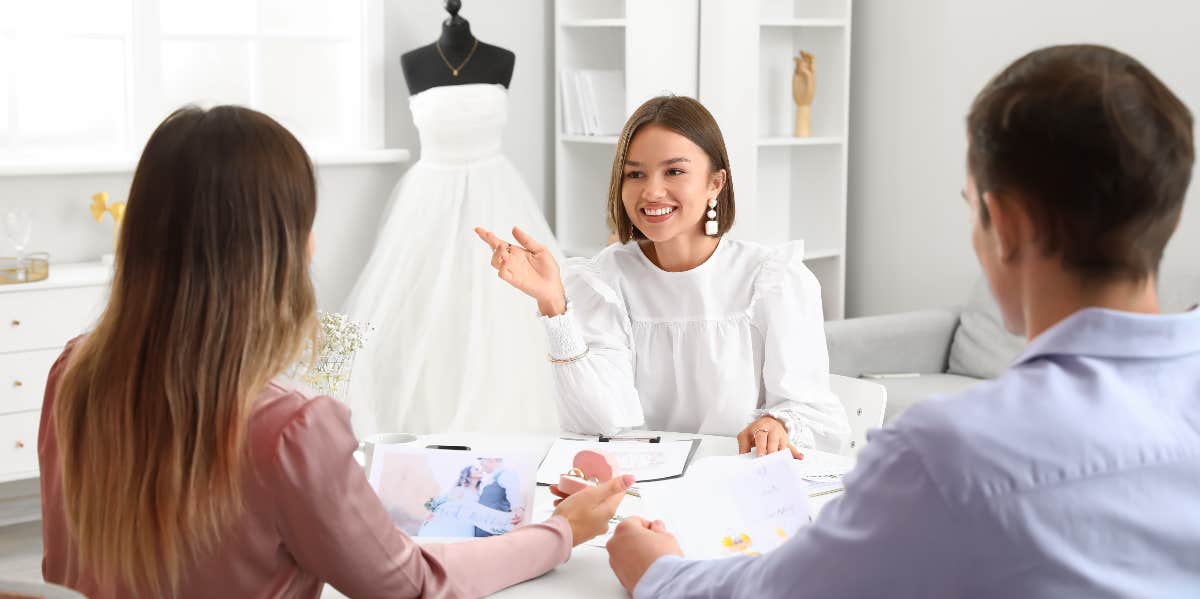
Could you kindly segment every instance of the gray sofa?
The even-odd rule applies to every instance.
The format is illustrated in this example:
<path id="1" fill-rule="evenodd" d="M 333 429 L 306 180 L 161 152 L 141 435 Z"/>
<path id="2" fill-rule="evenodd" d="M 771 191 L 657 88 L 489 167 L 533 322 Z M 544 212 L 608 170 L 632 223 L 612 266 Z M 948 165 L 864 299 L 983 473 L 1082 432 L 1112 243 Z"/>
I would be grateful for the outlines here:
<path id="1" fill-rule="evenodd" d="M 975 284 L 965 305 L 954 307 L 825 322 L 831 373 L 853 377 L 877 374 L 919 374 L 915 376 L 875 379 L 887 389 L 887 400 L 884 422 L 888 423 L 913 404 L 931 396 L 956 393 L 984 379 L 999 376 L 1020 353 L 1025 339 L 1010 334 L 1004 329 L 998 308 L 982 278 Z M 1178 312 L 1194 307 L 1200 300 L 1200 273 L 1163 274 L 1159 288 L 1160 306 L 1164 312 Z"/>

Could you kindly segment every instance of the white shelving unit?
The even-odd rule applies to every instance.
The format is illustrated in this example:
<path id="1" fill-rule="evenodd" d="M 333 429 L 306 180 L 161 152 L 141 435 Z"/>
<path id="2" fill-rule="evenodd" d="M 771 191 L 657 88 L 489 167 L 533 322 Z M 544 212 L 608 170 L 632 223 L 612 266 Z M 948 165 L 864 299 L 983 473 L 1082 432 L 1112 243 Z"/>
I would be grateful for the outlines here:
<path id="1" fill-rule="evenodd" d="M 625 82 L 625 117 L 648 98 L 668 92 L 695 97 L 698 91 L 698 54 L 699 0 L 555 0 L 555 122 L 556 126 L 554 228 L 560 246 L 568 256 L 590 256 L 602 249 L 608 236 L 605 210 L 617 135 L 592 136 L 564 134 L 561 82 L 563 69 L 590 69 L 623 70 Z"/>
<path id="2" fill-rule="evenodd" d="M 556 0 L 556 187 L 554 223 L 559 244 L 569 256 L 592 255 L 603 247 L 608 234 L 604 210 L 617 137 L 563 134 L 561 75 L 563 69 L 623 69 L 626 83 L 626 115 L 647 98 L 666 92 L 697 97 L 714 113 L 726 137 L 739 211 L 731 237 L 775 244 L 803 238 L 807 264 L 821 282 L 826 318 L 841 319 L 844 311 L 851 0 L 626 0 L 622 1 Z M 812 109 L 812 138 L 792 137 L 796 109 L 791 92 L 793 59 L 803 49 L 815 55 L 817 88 Z"/>
<path id="3" fill-rule="evenodd" d="M 738 219 L 730 235 L 771 244 L 800 239 L 805 241 L 806 263 L 821 282 L 826 319 L 841 319 L 844 313 L 849 93 L 851 0 L 752 0 L 744 2 L 700 0 L 700 99 L 714 113 L 726 138 L 738 200 Z M 816 91 L 812 109 L 812 138 L 794 138 L 795 106 L 791 91 L 793 60 L 804 49 L 815 56 Z"/>

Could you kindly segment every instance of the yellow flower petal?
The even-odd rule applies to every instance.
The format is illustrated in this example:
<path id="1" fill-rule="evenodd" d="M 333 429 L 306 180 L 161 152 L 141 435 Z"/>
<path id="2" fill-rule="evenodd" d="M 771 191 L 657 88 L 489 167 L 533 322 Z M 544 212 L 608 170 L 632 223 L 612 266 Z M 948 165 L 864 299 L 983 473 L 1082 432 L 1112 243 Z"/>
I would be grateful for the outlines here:
<path id="1" fill-rule="evenodd" d="M 94 218 L 97 222 L 101 222 L 103 215 L 107 209 L 108 195 L 106 192 L 100 192 L 91 196 L 92 202 L 90 206 L 90 210 Z"/>

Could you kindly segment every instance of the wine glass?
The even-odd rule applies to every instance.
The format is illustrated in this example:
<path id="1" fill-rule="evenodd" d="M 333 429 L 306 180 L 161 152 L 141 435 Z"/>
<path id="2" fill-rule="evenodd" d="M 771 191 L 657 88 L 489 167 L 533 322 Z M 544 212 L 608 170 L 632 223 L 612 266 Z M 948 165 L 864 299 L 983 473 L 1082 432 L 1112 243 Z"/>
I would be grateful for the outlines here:
<path id="1" fill-rule="evenodd" d="M 23 253 L 30 239 L 32 231 L 32 219 L 28 211 L 24 210 L 9 211 L 4 217 L 4 229 L 9 242 L 13 247 L 16 253 L 17 276 L 18 280 L 24 280 L 26 269 L 23 260 Z"/>

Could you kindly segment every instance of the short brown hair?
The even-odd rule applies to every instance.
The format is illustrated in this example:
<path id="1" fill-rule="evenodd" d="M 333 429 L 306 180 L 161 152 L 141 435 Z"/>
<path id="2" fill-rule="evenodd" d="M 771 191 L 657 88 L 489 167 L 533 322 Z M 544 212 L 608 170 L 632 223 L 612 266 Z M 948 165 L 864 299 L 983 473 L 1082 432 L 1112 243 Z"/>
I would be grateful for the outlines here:
<path id="1" fill-rule="evenodd" d="M 975 98 L 967 118 L 969 143 L 968 166 L 980 193 L 1020 192 L 1036 228 L 1037 241 L 1045 255 L 1060 254 L 1065 267 L 1088 280 L 1120 278 L 1142 279 L 1156 273 L 1165 246 L 1179 220 L 1193 162 L 1192 116 L 1186 106 L 1139 61 L 1110 48 L 1091 44 L 1048 47 L 1026 54 L 999 73 Z M 990 220 L 982 204 L 980 217 L 986 227 Z"/>
<path id="2" fill-rule="evenodd" d="M 631 139 L 640 128 L 649 124 L 658 125 L 686 137 L 706 153 L 710 161 L 710 172 L 725 170 L 726 178 L 723 188 L 717 197 L 717 208 L 718 236 L 725 234 L 733 224 L 735 216 L 735 207 L 732 175 L 723 136 L 713 116 L 698 100 L 684 96 L 658 96 L 647 101 L 634 111 L 625 125 L 618 142 L 612 169 L 607 207 L 609 227 L 623 243 L 633 240 L 645 239 L 644 234 L 634 226 L 625 210 L 622 198 L 625 162 Z"/>

